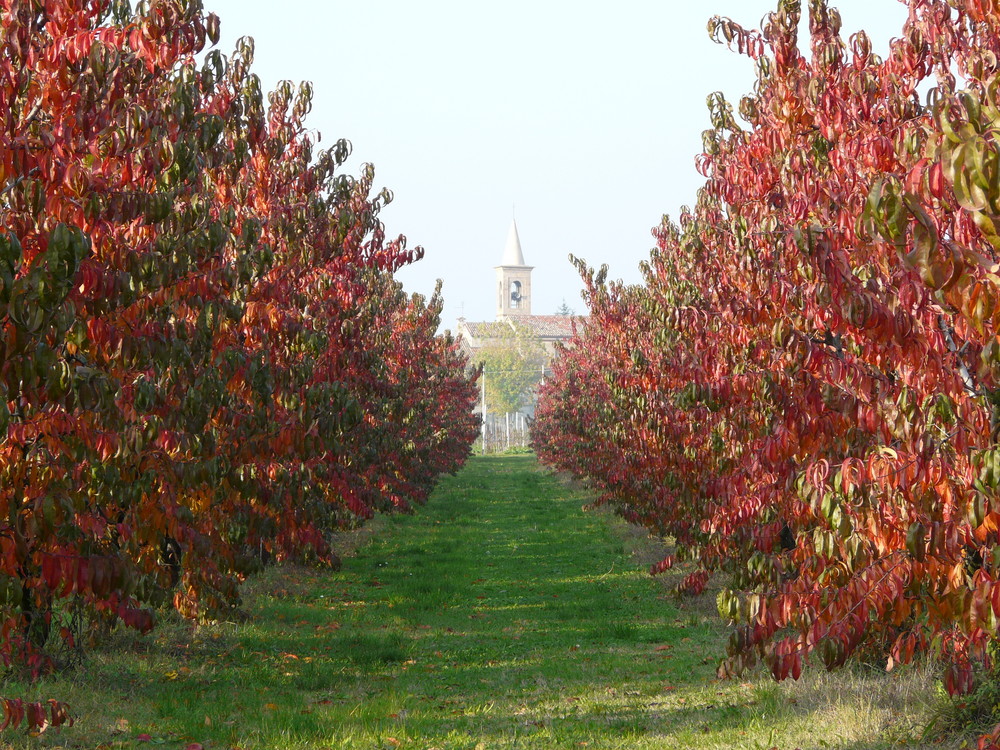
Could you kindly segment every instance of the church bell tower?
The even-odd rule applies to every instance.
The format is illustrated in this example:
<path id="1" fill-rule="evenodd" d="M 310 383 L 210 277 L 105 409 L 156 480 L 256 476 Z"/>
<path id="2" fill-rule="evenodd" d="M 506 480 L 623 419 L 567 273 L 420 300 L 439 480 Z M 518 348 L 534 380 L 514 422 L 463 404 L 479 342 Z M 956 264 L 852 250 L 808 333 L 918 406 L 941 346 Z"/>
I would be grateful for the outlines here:
<path id="1" fill-rule="evenodd" d="M 529 316 L 531 312 L 531 272 L 533 268 L 525 264 L 515 221 L 512 220 L 500 266 L 495 267 L 498 282 L 497 319 L 521 316 Z"/>

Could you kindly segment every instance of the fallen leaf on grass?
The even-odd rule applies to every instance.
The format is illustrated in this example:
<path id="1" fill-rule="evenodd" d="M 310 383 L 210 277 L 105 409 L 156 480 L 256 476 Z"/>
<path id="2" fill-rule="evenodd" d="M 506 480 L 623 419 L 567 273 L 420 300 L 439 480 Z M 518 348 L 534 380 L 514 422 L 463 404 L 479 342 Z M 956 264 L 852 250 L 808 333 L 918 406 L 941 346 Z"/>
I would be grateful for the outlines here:
<path id="1" fill-rule="evenodd" d="M 673 646 L 669 645 L 664 644 L 666 645 L 661 645 L 656 647 L 653 651 L 660 652 L 668 650 L 670 650 Z"/>

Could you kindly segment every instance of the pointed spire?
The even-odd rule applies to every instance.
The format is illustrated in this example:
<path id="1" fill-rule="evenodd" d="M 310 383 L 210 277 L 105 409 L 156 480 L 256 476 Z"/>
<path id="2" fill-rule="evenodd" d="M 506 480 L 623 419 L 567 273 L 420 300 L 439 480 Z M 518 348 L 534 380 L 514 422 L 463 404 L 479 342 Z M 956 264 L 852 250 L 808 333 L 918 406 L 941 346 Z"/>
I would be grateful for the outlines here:
<path id="1" fill-rule="evenodd" d="M 512 219 L 501 263 L 502 266 L 525 266 L 525 263 L 517 230 L 516 221 Z"/>

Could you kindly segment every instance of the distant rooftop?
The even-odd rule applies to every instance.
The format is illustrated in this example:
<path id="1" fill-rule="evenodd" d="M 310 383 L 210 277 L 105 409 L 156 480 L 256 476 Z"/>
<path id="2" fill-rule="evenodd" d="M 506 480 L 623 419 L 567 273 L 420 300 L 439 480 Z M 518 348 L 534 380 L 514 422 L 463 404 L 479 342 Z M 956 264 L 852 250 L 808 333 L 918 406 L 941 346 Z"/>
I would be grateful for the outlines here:
<path id="1" fill-rule="evenodd" d="M 561 339 L 570 338 L 573 334 L 574 320 L 579 328 L 583 328 L 586 324 L 586 317 L 578 316 L 550 315 L 528 315 L 496 321 L 474 322 L 462 321 L 470 336 L 478 339 L 498 337 L 510 329 L 512 323 L 525 327 L 537 338 L 557 338 Z"/>
<path id="2" fill-rule="evenodd" d="M 467 321 L 463 323 L 468 330 L 470 335 L 477 339 L 497 337 L 510 330 L 509 324 L 503 321 L 469 322 Z"/>
<path id="3" fill-rule="evenodd" d="M 536 336 L 542 338 L 567 338 L 573 336 L 573 324 L 575 319 L 578 327 L 583 328 L 586 324 L 586 319 L 578 316 L 554 315 L 531 315 L 518 317 L 517 323 L 529 329 Z"/>

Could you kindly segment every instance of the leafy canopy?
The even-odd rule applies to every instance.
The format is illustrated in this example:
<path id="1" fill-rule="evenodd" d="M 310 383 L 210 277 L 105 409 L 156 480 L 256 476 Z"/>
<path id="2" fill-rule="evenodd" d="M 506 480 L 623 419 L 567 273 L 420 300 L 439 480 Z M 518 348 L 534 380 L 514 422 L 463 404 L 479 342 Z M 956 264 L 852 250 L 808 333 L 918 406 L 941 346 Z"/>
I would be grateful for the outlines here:
<path id="1" fill-rule="evenodd" d="M 482 366 L 486 395 L 486 409 L 488 413 L 501 414 L 515 412 L 531 402 L 536 385 L 541 381 L 547 357 L 544 346 L 528 327 L 509 319 L 495 323 L 491 328 L 490 336 L 474 356 L 474 361 Z"/>

